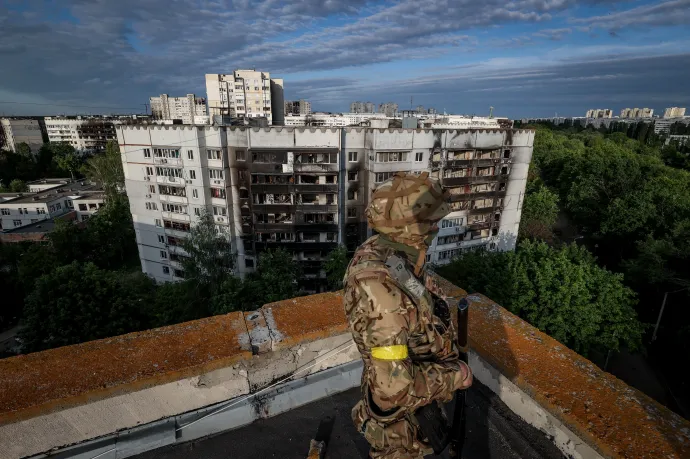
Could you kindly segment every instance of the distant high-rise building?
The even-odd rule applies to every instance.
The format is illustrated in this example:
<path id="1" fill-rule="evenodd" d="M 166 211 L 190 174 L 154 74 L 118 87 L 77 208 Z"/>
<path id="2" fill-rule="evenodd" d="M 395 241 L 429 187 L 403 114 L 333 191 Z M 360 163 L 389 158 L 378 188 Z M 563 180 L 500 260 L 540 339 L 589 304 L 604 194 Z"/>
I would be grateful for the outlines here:
<path id="1" fill-rule="evenodd" d="M 350 104 L 350 113 L 375 113 L 375 105 L 371 102 L 367 102 L 355 101 Z"/>
<path id="2" fill-rule="evenodd" d="M 209 115 L 224 115 L 238 118 L 253 117 L 266 117 L 269 124 L 283 125 L 284 121 L 284 94 L 283 79 L 270 78 L 270 73 L 252 70 L 236 70 L 231 74 L 205 74 Z"/>
<path id="3" fill-rule="evenodd" d="M 398 111 L 398 104 L 390 102 L 388 103 L 383 103 L 379 105 L 379 107 L 378 112 L 384 114 L 389 117 L 394 117 Z"/>
<path id="4" fill-rule="evenodd" d="M 205 124 L 208 120 L 206 110 L 206 100 L 193 94 L 188 94 L 183 97 L 169 97 L 166 93 L 159 96 L 150 98 L 151 113 L 154 119 L 165 120 L 181 120 L 185 124 L 196 124 L 194 123 Z"/>
<path id="5" fill-rule="evenodd" d="M 589 118 L 612 118 L 614 112 L 610 109 L 591 109 L 586 112 L 586 117 Z"/>
<path id="6" fill-rule="evenodd" d="M 671 108 L 666 108 L 664 114 L 663 118 L 672 118 L 683 117 L 685 114 L 686 109 L 685 108 L 677 107 L 669 107 Z"/>
<path id="7" fill-rule="evenodd" d="M 621 110 L 620 118 L 651 118 L 653 114 L 654 110 L 649 108 L 626 108 Z"/>
<path id="8" fill-rule="evenodd" d="M 418 105 L 416 108 L 416 112 L 419 114 L 426 114 L 426 110 L 425 110 L 423 105 Z"/>
<path id="9" fill-rule="evenodd" d="M 31 149 L 34 154 L 38 152 L 43 143 L 41 128 L 39 121 L 34 119 L 10 118 L 2 118 L 0 121 L 0 150 L 5 149 L 13 152 L 17 152 L 17 145 L 21 143 L 26 143 Z"/>
<path id="10" fill-rule="evenodd" d="M 310 102 L 303 99 L 295 101 L 285 101 L 285 115 L 307 115 L 312 113 Z"/>

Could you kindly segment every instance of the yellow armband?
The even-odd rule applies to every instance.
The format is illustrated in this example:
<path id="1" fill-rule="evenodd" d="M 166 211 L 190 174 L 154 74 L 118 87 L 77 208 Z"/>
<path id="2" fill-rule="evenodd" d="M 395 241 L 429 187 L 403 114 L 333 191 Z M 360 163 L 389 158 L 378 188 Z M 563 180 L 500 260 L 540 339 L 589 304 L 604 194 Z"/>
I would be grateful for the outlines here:
<path id="1" fill-rule="evenodd" d="M 371 349 L 371 354 L 373 358 L 380 360 L 402 360 L 408 358 L 408 347 L 405 345 L 392 345 L 394 346 L 377 347 Z"/>

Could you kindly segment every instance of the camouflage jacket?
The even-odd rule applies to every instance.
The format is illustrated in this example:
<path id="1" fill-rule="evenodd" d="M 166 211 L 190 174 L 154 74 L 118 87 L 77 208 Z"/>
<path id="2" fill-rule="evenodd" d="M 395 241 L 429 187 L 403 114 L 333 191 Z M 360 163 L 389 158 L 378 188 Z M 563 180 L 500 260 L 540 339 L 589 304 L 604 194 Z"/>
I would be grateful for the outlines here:
<path id="1" fill-rule="evenodd" d="M 434 400 L 450 401 L 455 390 L 466 388 L 471 384 L 469 369 L 459 360 L 455 342 L 455 329 L 456 317 L 444 322 L 434 314 L 433 298 L 422 282 L 413 275 L 413 263 L 388 240 L 378 235 L 367 240 L 355 253 L 345 275 L 345 309 L 353 337 L 364 362 L 362 385 L 365 404 L 370 395 L 377 408 L 392 413 L 388 419 L 399 418 Z"/>

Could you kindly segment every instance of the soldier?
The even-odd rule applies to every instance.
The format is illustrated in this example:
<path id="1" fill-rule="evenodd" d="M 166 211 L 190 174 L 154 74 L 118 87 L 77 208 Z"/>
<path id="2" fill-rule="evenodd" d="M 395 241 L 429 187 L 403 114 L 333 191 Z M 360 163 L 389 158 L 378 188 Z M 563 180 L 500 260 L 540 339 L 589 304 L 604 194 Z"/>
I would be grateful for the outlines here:
<path id="1" fill-rule="evenodd" d="M 449 319 L 449 311 L 435 311 L 432 296 L 425 286 L 424 265 L 428 247 L 438 231 L 437 222 L 450 212 L 441 186 L 425 172 L 419 176 L 399 173 L 378 187 L 366 212 L 369 224 L 378 234 L 370 238 L 357 249 L 345 275 L 345 307 L 353 338 L 362 356 L 364 367 L 362 378 L 362 399 L 354 408 L 352 414 L 355 425 L 371 445 L 370 457 L 374 459 L 397 459 L 420 458 L 432 452 L 427 439 L 420 433 L 419 422 L 414 413 L 424 405 L 451 401 L 455 390 L 468 388 L 472 382 L 472 375 L 468 366 L 458 358 L 453 320 Z"/>

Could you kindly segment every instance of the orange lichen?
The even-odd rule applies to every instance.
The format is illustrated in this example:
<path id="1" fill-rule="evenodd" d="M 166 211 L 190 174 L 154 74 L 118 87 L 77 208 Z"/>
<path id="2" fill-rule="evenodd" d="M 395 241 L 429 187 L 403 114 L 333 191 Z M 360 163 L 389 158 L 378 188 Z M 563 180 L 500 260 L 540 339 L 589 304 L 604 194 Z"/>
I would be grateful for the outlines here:
<path id="1" fill-rule="evenodd" d="M 330 293 L 324 293 L 267 304 L 262 308 L 267 316 L 267 322 L 271 316 L 274 322 L 269 324 L 278 339 L 274 341 L 274 349 L 288 347 L 300 342 L 311 341 L 329 336 L 347 332 L 348 328 L 342 303 L 342 291 Z"/>
<path id="2" fill-rule="evenodd" d="M 242 313 L 238 312 L 165 327 L 0 360 L 0 425 L 117 394 L 135 391 L 226 366 L 240 360 L 251 358 L 246 331 Z"/>
<path id="3" fill-rule="evenodd" d="M 469 336 L 472 349 L 501 372 L 580 437 L 605 456 L 629 458 L 690 457 L 690 423 L 645 395 L 597 367 L 589 361 L 533 327 L 481 295 L 470 295 Z"/>

